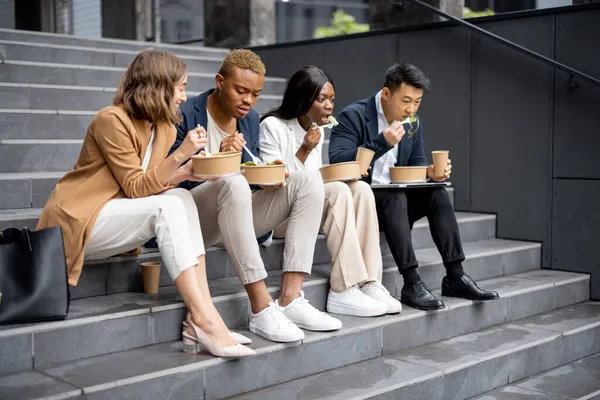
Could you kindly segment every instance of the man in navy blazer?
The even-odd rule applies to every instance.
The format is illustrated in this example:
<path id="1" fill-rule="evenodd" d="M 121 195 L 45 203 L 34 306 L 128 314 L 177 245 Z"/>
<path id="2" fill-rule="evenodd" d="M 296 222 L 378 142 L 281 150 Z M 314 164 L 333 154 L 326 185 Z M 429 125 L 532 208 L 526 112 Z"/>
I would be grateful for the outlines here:
<path id="1" fill-rule="evenodd" d="M 245 178 L 238 174 L 203 183 L 187 181 L 180 186 L 191 191 L 197 207 L 205 248 L 221 243 L 225 247 L 248 294 L 252 310 L 248 327 L 251 331 L 273 341 L 288 342 L 302 340 L 305 334 L 298 326 L 313 330 L 329 330 L 341 328 L 341 322 L 317 310 L 303 298 L 302 286 L 305 275 L 311 272 L 314 250 L 322 216 L 313 210 L 323 208 L 324 192 L 321 178 L 317 173 L 301 172 L 291 174 L 282 185 L 250 188 Z M 259 57 L 249 50 L 232 50 L 224 59 L 215 80 L 216 87 L 180 105 L 182 120 L 177 126 L 177 139 L 171 150 L 178 148 L 189 131 L 194 131 L 207 137 L 207 153 L 242 151 L 244 162 L 252 160 L 244 145 L 256 156 L 260 157 L 259 140 L 260 123 L 258 113 L 252 109 L 263 89 L 265 68 Z M 255 238 L 267 234 L 288 219 L 282 268 L 283 272 L 280 296 L 275 302 L 271 297 L 263 280 L 268 276 Z M 188 335 L 195 332 L 188 326 Z"/>
<path id="2" fill-rule="evenodd" d="M 395 166 L 427 166 L 427 160 L 424 152 L 422 123 L 417 113 L 425 91 L 429 88 L 429 81 L 421 70 L 410 64 L 400 63 L 392 66 L 387 70 L 384 86 L 381 91 L 371 97 L 349 105 L 337 117 L 339 124 L 332 129 L 329 150 L 330 163 L 337 163 L 355 160 L 358 147 L 365 147 L 375 152 L 367 182 L 375 184 L 390 184 L 389 168 Z M 424 310 L 444 308 L 444 303 L 433 295 L 421 279 L 417 271 L 418 264 L 411 240 L 411 230 L 415 221 L 427 216 L 434 241 L 442 257 L 447 272 L 442 282 L 442 295 L 478 300 L 498 299 L 498 293 L 481 290 L 477 285 L 464 271 L 462 265 L 464 258 L 457 221 L 448 194 L 444 188 L 432 188 L 392 189 L 378 189 L 374 191 L 379 223 L 386 236 L 392 254 L 405 282 L 400 296 L 402 302 L 412 307 Z M 432 181 L 442 182 L 450 177 L 451 164 L 449 159 L 444 176 L 436 176 L 432 165 L 428 166 L 428 177 Z"/>

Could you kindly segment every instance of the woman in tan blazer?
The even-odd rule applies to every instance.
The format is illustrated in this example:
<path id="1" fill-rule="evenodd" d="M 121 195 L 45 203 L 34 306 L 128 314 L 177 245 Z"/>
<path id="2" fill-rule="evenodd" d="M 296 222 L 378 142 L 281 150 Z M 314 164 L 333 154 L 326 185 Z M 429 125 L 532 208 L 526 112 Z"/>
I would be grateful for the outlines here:
<path id="1" fill-rule="evenodd" d="M 178 150 L 167 156 L 176 136 L 174 124 L 180 121 L 179 105 L 186 100 L 187 67 L 178 57 L 162 51 L 144 50 L 135 57 L 122 78 L 113 105 L 99 111 L 89 125 L 79 158 L 74 168 L 61 179 L 52 193 L 40 217 L 38 229 L 60 225 L 63 232 L 70 285 L 76 285 L 82 270 L 84 259 L 102 259 L 142 245 L 151 238 L 156 237 L 164 264 L 188 308 L 185 329 L 182 333 L 184 341 L 184 351 L 195 354 L 203 347 L 216 356 L 240 357 L 256 354 L 253 350 L 240 344 L 250 342 L 247 338 L 230 332 L 212 302 L 207 281 L 205 265 L 205 252 L 196 205 L 188 190 L 175 188 L 184 180 L 198 180 L 193 176 L 191 161 L 181 165 L 206 145 L 206 132 L 202 129 L 195 129 L 189 132 Z"/>

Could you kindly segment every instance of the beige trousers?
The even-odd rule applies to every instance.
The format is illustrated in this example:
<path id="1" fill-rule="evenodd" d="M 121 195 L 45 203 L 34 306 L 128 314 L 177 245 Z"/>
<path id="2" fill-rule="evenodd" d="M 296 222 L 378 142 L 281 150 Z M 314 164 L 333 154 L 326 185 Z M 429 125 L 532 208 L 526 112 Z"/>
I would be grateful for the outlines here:
<path id="1" fill-rule="evenodd" d="M 265 279 L 267 275 L 256 238 L 272 230 L 284 221 L 288 222 L 282 268 L 284 272 L 302 272 L 310 274 L 312 267 L 314 251 L 320 223 L 320 215 L 312 211 L 323 207 L 324 193 L 322 182 L 317 172 L 295 172 L 289 175 L 286 187 L 276 190 L 256 190 L 252 192 L 245 178 L 240 175 L 222 178 L 214 182 L 207 182 L 194 188 L 191 192 L 197 207 L 205 246 L 223 245 L 230 256 L 241 281 L 245 285 Z"/>
<path id="2" fill-rule="evenodd" d="M 338 182 L 332 182 L 324 184 L 325 194 L 325 201 L 322 214 L 321 229 L 326 236 L 327 244 L 332 260 L 332 269 L 330 283 L 332 291 L 339 292 L 364 281 L 382 281 L 382 258 L 379 241 L 379 229 L 373 192 L 369 185 L 362 181 L 348 183 Z M 285 230 L 285 222 L 275 230 L 275 237 L 283 237 Z"/>
<path id="3" fill-rule="evenodd" d="M 110 200 L 103 208 L 98 216 L 85 249 L 85 260 L 101 260 L 125 252 L 142 245 L 152 238 L 156 237 L 162 259 L 173 281 L 186 269 L 198 264 L 197 257 L 206 254 L 202 241 L 202 234 L 194 201 L 189 192 L 184 189 L 172 189 L 161 194 L 141 198 L 131 199 L 127 198 Z"/>

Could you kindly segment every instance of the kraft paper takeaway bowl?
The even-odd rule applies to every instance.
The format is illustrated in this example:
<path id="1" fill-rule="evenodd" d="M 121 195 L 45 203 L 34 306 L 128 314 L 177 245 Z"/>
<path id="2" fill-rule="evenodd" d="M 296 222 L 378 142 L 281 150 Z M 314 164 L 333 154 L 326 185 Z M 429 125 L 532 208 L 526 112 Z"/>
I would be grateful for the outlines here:
<path id="1" fill-rule="evenodd" d="M 282 184 L 285 180 L 286 166 L 285 164 L 280 164 L 268 163 L 265 165 L 258 166 L 252 162 L 242 164 L 242 173 L 250 185 L 251 184 L 266 186 Z"/>
<path id="2" fill-rule="evenodd" d="M 403 167 L 390 167 L 390 178 L 393 183 L 422 182 L 426 182 L 427 176 L 427 166 L 407 166 Z"/>
<path id="3" fill-rule="evenodd" d="M 361 175 L 360 162 L 356 161 L 351 162 L 347 162 L 325 166 L 320 169 L 320 172 L 324 183 L 336 181 L 351 181 L 360 179 Z"/>
<path id="4" fill-rule="evenodd" d="M 200 155 L 196 155 L 192 157 L 194 176 L 201 178 L 214 178 L 232 175 L 240 172 L 240 166 L 242 158 L 242 152 L 220 152 L 218 153 L 213 153 L 207 156 Z"/>

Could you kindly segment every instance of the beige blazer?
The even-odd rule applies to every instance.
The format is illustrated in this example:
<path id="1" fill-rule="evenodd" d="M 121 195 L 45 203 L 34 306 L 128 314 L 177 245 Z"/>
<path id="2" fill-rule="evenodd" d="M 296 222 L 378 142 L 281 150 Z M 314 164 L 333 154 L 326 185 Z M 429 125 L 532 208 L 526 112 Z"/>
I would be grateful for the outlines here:
<path id="1" fill-rule="evenodd" d="M 62 226 L 68 273 L 69 284 L 76 285 L 81 274 L 84 257 L 84 249 L 88 241 L 97 217 L 105 204 L 110 200 L 118 198 L 139 198 L 157 194 L 174 187 L 167 182 L 161 182 L 156 175 L 156 167 L 164 161 L 176 137 L 176 128 L 170 124 L 160 124 L 155 127 L 155 136 L 151 158 L 145 174 L 141 166 L 151 135 L 150 123 L 132 118 L 121 106 L 109 106 L 99 111 L 89 125 L 76 166 L 60 180 L 51 194 L 42 212 L 36 229 L 57 226 Z"/>

